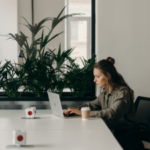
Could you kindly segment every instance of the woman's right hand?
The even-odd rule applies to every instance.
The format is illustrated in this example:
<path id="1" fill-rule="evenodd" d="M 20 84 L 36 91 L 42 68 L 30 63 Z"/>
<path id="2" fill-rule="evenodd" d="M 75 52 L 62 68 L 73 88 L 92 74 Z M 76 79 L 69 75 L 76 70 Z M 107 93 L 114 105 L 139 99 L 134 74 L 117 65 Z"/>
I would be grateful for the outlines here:
<path id="1" fill-rule="evenodd" d="M 76 108 L 70 107 L 63 112 L 68 115 L 70 114 L 70 109 L 78 109 L 79 111 L 79 108 Z"/>

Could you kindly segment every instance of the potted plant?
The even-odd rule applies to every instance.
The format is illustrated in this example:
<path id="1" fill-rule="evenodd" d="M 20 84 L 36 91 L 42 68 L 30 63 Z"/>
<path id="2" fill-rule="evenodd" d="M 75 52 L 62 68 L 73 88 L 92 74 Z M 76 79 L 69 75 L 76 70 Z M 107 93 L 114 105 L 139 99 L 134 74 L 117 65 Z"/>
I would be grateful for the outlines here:
<path id="1" fill-rule="evenodd" d="M 48 96 L 46 92 L 48 89 L 53 92 L 59 93 L 60 96 L 62 96 L 64 88 L 69 87 L 71 91 L 71 94 L 75 97 L 82 97 L 90 91 L 89 85 L 93 84 L 92 79 L 93 81 L 93 67 L 95 63 L 95 56 L 88 60 L 82 58 L 83 68 L 80 68 L 78 64 L 75 63 L 75 59 L 72 59 L 70 56 L 74 49 L 75 48 L 70 48 L 62 52 L 61 47 L 61 43 L 58 47 L 58 52 L 56 53 L 56 49 L 52 50 L 48 48 L 46 49 L 47 44 L 64 32 L 58 33 L 52 36 L 52 32 L 59 23 L 64 20 L 75 15 L 81 15 L 79 14 L 71 14 L 65 15 L 61 17 L 63 10 L 64 12 L 65 6 L 61 11 L 56 18 L 47 17 L 38 23 L 39 24 L 32 25 L 24 18 L 27 24 L 23 24 L 32 32 L 32 42 L 30 46 L 28 42 L 28 37 L 21 31 L 19 36 L 19 34 L 12 34 L 10 33 L 7 35 L 8 39 L 13 39 L 19 44 L 20 48 L 21 55 L 23 58 L 23 62 L 20 64 L 14 64 L 9 61 L 6 61 L 5 65 L 0 69 L 0 73 L 1 79 L 0 83 L 8 96 L 11 97 L 18 97 L 23 96 L 28 93 L 33 96 L 40 100 L 46 100 L 42 97 Z M 43 24 L 48 21 L 52 21 L 51 27 L 48 33 L 45 36 Z M 37 33 L 42 29 L 41 37 L 37 37 Z M 20 94 L 17 90 L 22 86 L 22 91 Z M 64 65 L 67 60 L 70 65 Z M 6 73 L 9 77 L 7 79 Z M 28 100 L 32 100 L 29 97 Z"/>
<path id="2" fill-rule="evenodd" d="M 67 84 L 70 89 L 73 96 L 74 97 L 84 97 L 86 93 L 88 96 L 88 92 L 90 92 L 91 85 L 93 85 L 94 84 L 93 79 L 94 78 L 93 73 L 93 67 L 96 61 L 96 57 L 94 54 L 91 59 L 87 60 L 86 60 L 83 58 L 81 59 L 83 64 L 83 67 L 81 68 L 80 69 L 79 65 L 74 63 L 75 61 L 76 60 L 71 61 L 71 63 L 72 64 L 68 65 L 67 64 L 68 70 L 65 76 L 67 79 Z"/>

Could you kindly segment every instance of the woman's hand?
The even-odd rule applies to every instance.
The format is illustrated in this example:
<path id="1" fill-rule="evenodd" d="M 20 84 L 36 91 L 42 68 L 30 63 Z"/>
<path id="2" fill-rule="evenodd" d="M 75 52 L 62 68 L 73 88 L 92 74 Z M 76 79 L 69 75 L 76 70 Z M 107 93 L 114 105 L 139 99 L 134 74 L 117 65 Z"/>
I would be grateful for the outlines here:
<path id="1" fill-rule="evenodd" d="M 77 108 L 69 107 L 68 109 L 63 112 L 68 115 L 70 114 L 74 114 L 73 113 L 77 115 L 81 116 L 81 110 L 80 112 L 79 108 Z"/>

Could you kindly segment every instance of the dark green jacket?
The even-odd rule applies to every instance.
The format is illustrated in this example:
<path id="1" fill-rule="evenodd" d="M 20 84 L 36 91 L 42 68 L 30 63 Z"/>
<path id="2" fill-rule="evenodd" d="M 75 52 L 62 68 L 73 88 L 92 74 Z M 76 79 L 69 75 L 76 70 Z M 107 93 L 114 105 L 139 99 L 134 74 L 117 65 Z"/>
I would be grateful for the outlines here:
<path id="1" fill-rule="evenodd" d="M 121 87 L 117 92 L 113 93 L 108 93 L 104 87 L 103 90 L 97 99 L 91 102 L 85 104 L 79 107 L 80 110 L 82 106 L 83 107 L 87 107 L 87 106 L 91 108 L 90 116 L 93 117 L 98 117 L 103 118 L 103 119 L 106 123 L 108 127 L 112 130 L 126 129 L 128 128 L 137 127 L 138 125 L 135 115 L 134 103 L 131 97 L 131 95 L 128 88 L 126 87 Z"/>

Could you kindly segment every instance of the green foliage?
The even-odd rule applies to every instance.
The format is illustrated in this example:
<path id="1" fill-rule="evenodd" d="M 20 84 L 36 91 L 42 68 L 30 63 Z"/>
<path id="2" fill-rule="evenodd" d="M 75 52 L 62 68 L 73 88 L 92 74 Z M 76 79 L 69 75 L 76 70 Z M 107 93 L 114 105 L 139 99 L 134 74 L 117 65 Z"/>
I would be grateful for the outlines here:
<path id="1" fill-rule="evenodd" d="M 47 44 L 64 32 L 60 32 L 52 36 L 52 33 L 56 26 L 63 20 L 76 15 L 82 15 L 75 13 L 62 16 L 63 11 L 64 13 L 65 6 L 58 15 L 57 17 L 49 17 L 45 18 L 35 25 L 31 25 L 23 16 L 23 18 L 26 22 L 26 24 L 22 24 L 27 27 L 32 34 L 32 42 L 29 46 L 28 37 L 24 33 L 20 31 L 20 35 L 18 34 L 14 34 L 10 33 L 7 35 L 8 39 L 11 39 L 16 41 L 20 47 L 24 54 L 23 61 L 21 64 L 13 64 L 9 61 L 5 61 L 7 62 L 0 68 L 0 88 L 2 87 L 6 93 L 10 97 L 19 97 L 23 93 L 19 93 L 18 90 L 21 87 L 23 87 L 23 92 L 28 92 L 33 93 L 35 97 L 43 97 L 45 93 L 49 90 L 53 92 L 59 93 L 61 97 L 64 87 L 68 87 L 71 89 L 73 96 L 78 97 L 76 96 L 83 97 L 89 90 L 90 83 L 92 85 L 93 75 L 92 71 L 95 63 L 95 56 L 88 60 L 88 61 L 83 58 L 81 59 L 84 66 L 83 68 L 80 68 L 78 64 L 75 63 L 75 59 L 72 59 L 70 56 L 74 49 L 75 48 L 70 48 L 62 52 L 61 47 L 61 43 L 58 47 L 58 51 L 56 53 L 56 49 L 52 50 L 48 48 L 46 49 Z M 52 24 L 47 34 L 45 36 L 44 30 L 45 26 L 43 24 L 48 21 L 52 21 Z M 42 30 L 41 36 L 37 38 L 37 35 L 40 30 Z M 66 65 L 66 61 L 70 62 L 70 66 Z M 66 69 L 69 71 L 66 73 Z"/>
<path id="2" fill-rule="evenodd" d="M 83 64 L 83 68 L 80 68 L 78 64 L 75 64 L 75 60 L 72 60 L 71 62 L 71 66 L 67 65 L 68 69 L 69 70 L 65 76 L 65 77 L 67 80 L 67 85 L 70 89 L 73 96 L 76 97 L 82 97 L 91 90 L 90 89 L 90 88 L 93 83 L 94 76 L 93 75 L 93 67 L 96 61 L 96 57 L 94 54 L 91 59 L 87 60 L 86 60 L 83 58 L 81 59 Z"/>
<path id="3" fill-rule="evenodd" d="M 38 24 L 32 25 L 26 20 L 27 19 L 23 17 L 23 18 L 26 22 L 28 24 L 24 24 L 32 33 L 34 38 L 36 35 L 44 26 L 42 26 L 45 22 L 49 20 L 53 20 L 54 19 L 49 17 L 42 19 L 44 20 L 41 20 Z"/>
<path id="4" fill-rule="evenodd" d="M 5 92 L 8 96 L 9 97 L 19 97 L 21 96 L 21 92 L 20 94 L 18 94 L 18 90 L 22 85 L 23 80 L 24 82 L 25 77 L 21 78 L 18 78 L 17 74 L 21 73 L 20 72 L 14 63 L 14 66 L 10 61 L 6 61 L 6 64 L 0 69 L 4 71 L 2 72 L 1 73 L 1 84 L 2 88 L 6 91 Z"/>

